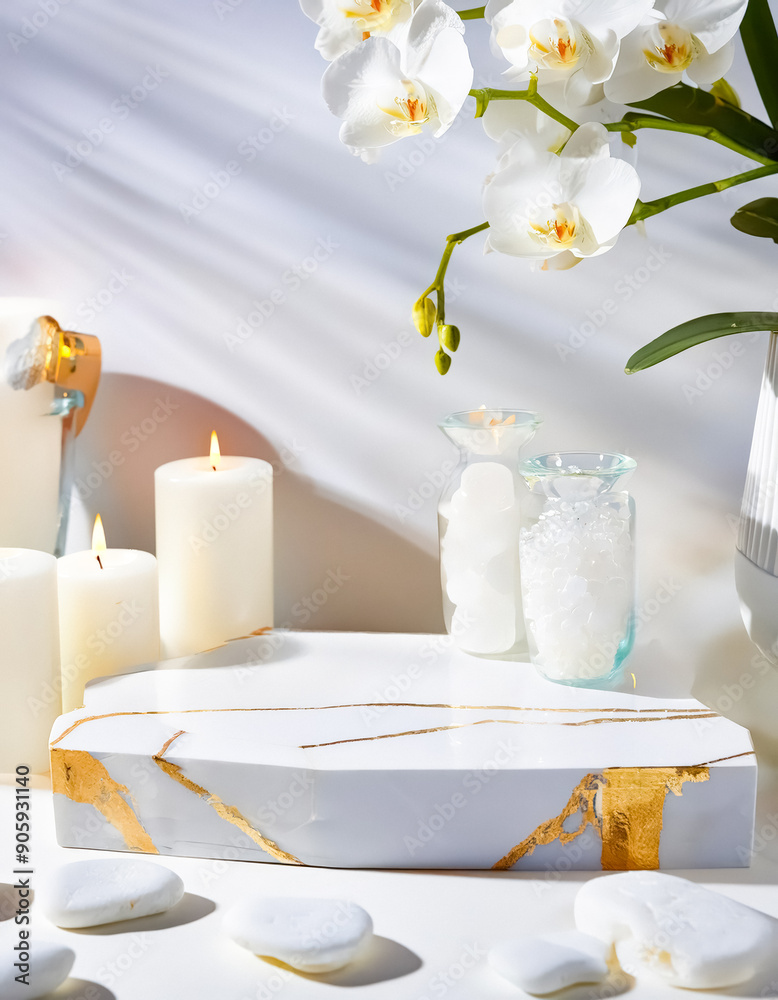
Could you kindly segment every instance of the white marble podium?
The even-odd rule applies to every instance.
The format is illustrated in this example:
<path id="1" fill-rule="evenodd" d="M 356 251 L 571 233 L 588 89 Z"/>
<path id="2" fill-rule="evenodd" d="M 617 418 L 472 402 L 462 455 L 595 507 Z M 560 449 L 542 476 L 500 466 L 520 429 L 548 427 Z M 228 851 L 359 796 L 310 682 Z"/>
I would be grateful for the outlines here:
<path id="1" fill-rule="evenodd" d="M 350 868 L 453 868 L 538 870 L 737 867 L 749 864 L 755 809 L 756 762 L 749 732 L 691 699 L 656 699 L 628 693 L 568 688 L 542 680 L 528 664 L 478 659 L 455 650 L 446 636 L 282 632 L 239 640 L 208 654 L 90 683 L 83 708 L 57 719 L 50 740 L 57 837 L 62 846 Z"/>

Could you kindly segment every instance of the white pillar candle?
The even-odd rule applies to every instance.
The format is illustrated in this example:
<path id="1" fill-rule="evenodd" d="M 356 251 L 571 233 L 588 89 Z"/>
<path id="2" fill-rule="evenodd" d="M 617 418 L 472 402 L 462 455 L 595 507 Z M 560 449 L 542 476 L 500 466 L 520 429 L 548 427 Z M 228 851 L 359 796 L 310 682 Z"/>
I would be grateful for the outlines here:
<path id="1" fill-rule="evenodd" d="M 13 772 L 18 765 L 28 765 L 33 773 L 43 773 L 49 770 L 48 740 L 53 723 L 61 712 L 58 631 L 56 559 L 48 553 L 22 548 L 0 548 L 0 672 L 2 696 L 0 703 L 0 773 Z"/>
<path id="2" fill-rule="evenodd" d="M 106 548 L 100 520 L 97 516 L 92 550 L 62 556 L 58 561 L 59 606 L 63 696 L 63 712 L 73 711 L 82 705 L 85 684 L 91 679 L 116 673 L 125 668 L 159 659 L 159 630 L 157 565 L 153 555 L 139 550 Z"/>
<path id="3" fill-rule="evenodd" d="M 273 624 L 273 544 L 272 465 L 260 459 L 219 455 L 214 433 L 211 455 L 172 462 L 158 468 L 155 473 L 156 541 L 160 580 L 160 618 L 162 654 L 167 657 L 190 655 Z"/>
<path id="4" fill-rule="evenodd" d="M 6 353 L 11 343 L 25 336 L 38 316 L 45 315 L 56 309 L 55 303 L 41 299 L 13 299 L 0 299 L 0 425 L 7 429 L 3 445 L 3 473 L 0 477 L 0 545 L 28 547 L 53 552 L 58 528 L 59 487 L 62 432 L 62 420 L 48 414 L 54 398 L 55 387 L 46 381 L 27 390 L 15 390 L 8 383 L 5 370 Z"/>

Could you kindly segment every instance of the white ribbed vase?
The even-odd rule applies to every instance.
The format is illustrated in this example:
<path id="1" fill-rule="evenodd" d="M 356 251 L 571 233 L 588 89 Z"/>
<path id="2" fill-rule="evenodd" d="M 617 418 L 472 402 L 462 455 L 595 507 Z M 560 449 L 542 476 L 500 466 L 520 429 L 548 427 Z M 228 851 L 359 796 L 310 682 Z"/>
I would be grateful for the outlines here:
<path id="1" fill-rule="evenodd" d="M 778 663 L 778 333 L 771 333 L 757 412 L 740 517 L 735 566 L 736 585 L 744 623 L 751 639 L 765 656 L 774 663 Z"/>

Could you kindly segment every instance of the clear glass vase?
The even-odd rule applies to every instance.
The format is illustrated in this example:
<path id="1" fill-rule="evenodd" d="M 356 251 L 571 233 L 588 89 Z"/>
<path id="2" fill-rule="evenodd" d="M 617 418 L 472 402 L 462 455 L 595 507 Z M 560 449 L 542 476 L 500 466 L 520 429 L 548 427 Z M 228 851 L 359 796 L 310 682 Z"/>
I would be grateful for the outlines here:
<path id="1" fill-rule="evenodd" d="M 531 661 L 546 678 L 563 684 L 600 686 L 616 677 L 634 642 L 635 583 L 634 578 L 634 501 L 622 488 L 637 464 L 632 458 L 616 453 L 569 453 L 542 454 L 521 462 L 520 470 L 530 490 L 521 531 L 520 548 L 524 614 Z"/>
<path id="2" fill-rule="evenodd" d="M 483 409 L 451 413 L 438 425 L 460 452 L 460 461 L 441 494 L 438 510 L 441 576 L 445 625 L 458 647 L 470 653 L 495 656 L 526 651 L 522 608 L 518 550 L 522 499 L 529 493 L 517 470 L 519 450 L 531 439 L 541 422 L 537 413 L 525 410 L 491 410 Z"/>

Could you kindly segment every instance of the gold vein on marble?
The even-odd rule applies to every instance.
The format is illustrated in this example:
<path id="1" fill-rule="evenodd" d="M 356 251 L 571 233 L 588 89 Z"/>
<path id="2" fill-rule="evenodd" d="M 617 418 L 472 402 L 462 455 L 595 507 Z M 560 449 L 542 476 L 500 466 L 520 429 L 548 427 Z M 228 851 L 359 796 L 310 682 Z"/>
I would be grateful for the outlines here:
<path id="1" fill-rule="evenodd" d="M 598 831 L 602 841 L 601 856 L 601 869 L 616 871 L 658 869 L 664 802 L 668 792 L 681 797 L 684 784 L 708 781 L 711 774 L 705 764 L 686 767 L 637 767 L 605 769 L 601 774 L 587 774 L 576 786 L 563 810 L 556 816 L 542 823 L 527 837 L 492 866 L 496 870 L 507 870 L 538 847 L 557 841 L 564 844 L 576 839 L 591 825 Z M 565 823 L 576 814 L 580 814 L 580 824 L 572 831 L 565 830 Z"/>
<path id="2" fill-rule="evenodd" d="M 267 712 L 322 711 L 355 708 L 415 708 L 474 711 L 506 711 L 556 713 L 601 714 L 624 713 L 634 717 L 642 714 L 661 715 L 672 715 L 682 710 L 673 708 L 639 709 L 623 707 L 595 708 L 521 706 L 499 705 L 460 705 L 443 703 L 381 702 L 352 703 L 318 706 L 297 706 L 230 708 L 174 709 L 112 712 L 87 717 L 77 720 L 59 736 L 52 740 L 50 745 L 54 746 L 83 724 L 117 717 L 230 712 Z M 686 709 L 689 718 L 709 718 L 718 716 L 704 707 Z"/>
<path id="3" fill-rule="evenodd" d="M 162 771 L 189 791 L 195 794 L 213 808 L 220 818 L 234 825 L 266 852 L 279 861 L 290 864 L 304 864 L 297 857 L 283 850 L 273 841 L 263 836 L 236 807 L 224 803 L 218 796 L 214 795 L 184 775 L 180 766 L 165 760 L 164 755 L 175 740 L 186 733 L 181 729 L 168 739 L 157 754 L 152 755 L 152 759 Z"/>
<path id="4" fill-rule="evenodd" d="M 604 780 L 601 774 L 587 774 L 576 786 L 563 810 L 556 816 L 539 825 L 532 833 L 521 842 L 513 847 L 507 854 L 492 866 L 493 870 L 509 870 L 523 857 L 532 853 L 536 848 L 557 841 L 564 844 L 576 839 L 590 826 L 594 826 L 599 830 L 601 826 L 600 819 L 595 810 L 595 800 Z M 579 825 L 574 831 L 567 831 L 564 827 L 565 822 L 578 812 L 582 818 Z"/>
<path id="5" fill-rule="evenodd" d="M 101 813 L 109 823 L 122 834 L 128 850 L 155 854 L 159 853 L 138 817 L 124 796 L 132 797 L 127 787 L 115 781 L 102 763 L 86 751 L 55 748 L 51 750 L 52 792 L 63 794 L 75 802 L 91 805 Z"/>
<path id="6" fill-rule="evenodd" d="M 712 712 L 705 715 L 692 715 L 688 714 L 657 717 L 634 717 L 625 719 L 611 718 L 600 718 L 570 722 L 540 722 L 524 720 L 502 719 L 487 719 L 416 730 L 411 730 L 366 737 L 349 738 L 316 744 L 302 745 L 298 748 L 304 750 L 351 743 L 356 743 L 408 736 L 421 735 L 472 727 L 485 724 L 526 725 L 532 726 L 553 725 L 568 727 L 580 727 L 598 724 L 661 722 L 719 717 L 717 713 Z"/>

